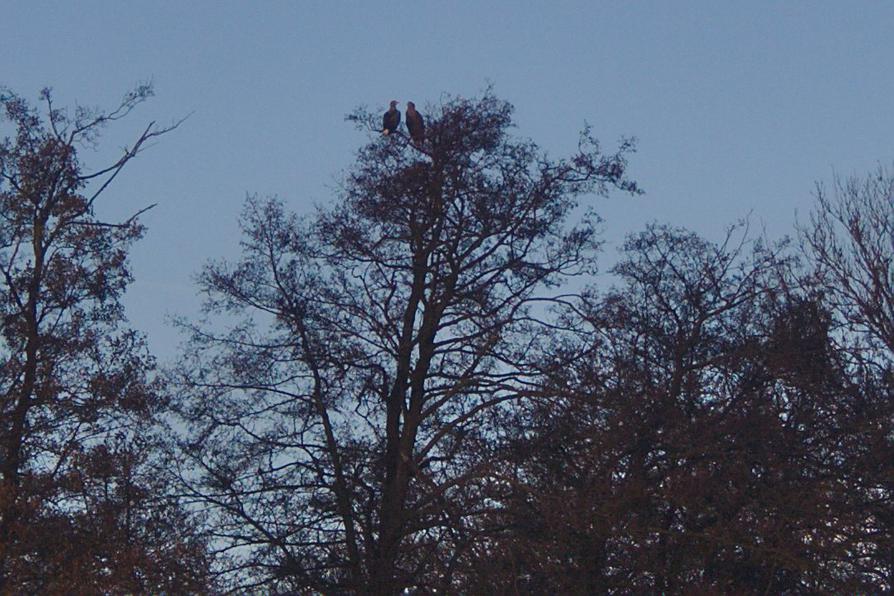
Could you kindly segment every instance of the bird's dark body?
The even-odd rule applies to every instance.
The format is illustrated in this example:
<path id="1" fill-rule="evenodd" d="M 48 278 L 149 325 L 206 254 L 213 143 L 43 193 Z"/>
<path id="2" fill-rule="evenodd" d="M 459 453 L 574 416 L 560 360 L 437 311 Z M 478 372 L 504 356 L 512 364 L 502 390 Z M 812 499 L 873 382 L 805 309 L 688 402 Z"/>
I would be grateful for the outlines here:
<path id="1" fill-rule="evenodd" d="M 401 113 L 393 104 L 383 116 L 383 133 L 387 135 L 396 132 L 401 120 Z"/>
<path id="2" fill-rule="evenodd" d="M 408 107 L 406 111 L 406 124 L 411 137 L 414 142 L 420 143 L 424 141 L 425 131 L 424 121 L 421 115 L 415 109 L 413 102 L 408 102 Z"/>

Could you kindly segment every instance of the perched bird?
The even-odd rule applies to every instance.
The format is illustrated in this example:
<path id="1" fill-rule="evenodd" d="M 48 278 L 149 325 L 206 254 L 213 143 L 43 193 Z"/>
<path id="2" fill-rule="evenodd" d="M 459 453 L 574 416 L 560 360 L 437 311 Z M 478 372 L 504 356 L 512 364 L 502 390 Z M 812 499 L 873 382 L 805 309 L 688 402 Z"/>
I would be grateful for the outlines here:
<path id="1" fill-rule="evenodd" d="M 400 123 L 401 117 L 401 113 L 396 107 L 398 102 L 395 100 L 390 101 L 390 108 L 383 116 L 383 134 L 388 135 L 394 133 L 397 129 Z"/>
<path id="2" fill-rule="evenodd" d="M 425 129 L 423 118 L 416 110 L 414 102 L 407 102 L 406 117 L 406 123 L 412 140 L 417 143 L 421 143 L 424 141 Z"/>

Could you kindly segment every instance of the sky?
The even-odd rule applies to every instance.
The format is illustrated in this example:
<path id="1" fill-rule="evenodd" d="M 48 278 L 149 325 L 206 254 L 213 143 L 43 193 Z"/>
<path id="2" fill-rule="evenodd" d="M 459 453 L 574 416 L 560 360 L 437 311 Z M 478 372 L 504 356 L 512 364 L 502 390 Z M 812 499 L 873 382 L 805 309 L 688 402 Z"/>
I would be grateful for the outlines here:
<path id="1" fill-rule="evenodd" d="M 625 236 L 654 221 L 685 227 L 717 240 L 727 224 L 747 216 L 772 239 L 793 233 L 795 221 L 807 219 L 816 182 L 829 182 L 834 175 L 861 175 L 894 161 L 894 1 L 684 2 L 480 2 L 371 2 L 95 1 L 61 2 L 0 0 L 0 83 L 35 101 L 41 87 L 53 87 L 57 105 L 112 106 L 137 83 L 152 81 L 157 95 L 107 132 L 98 150 L 81 154 L 86 165 L 109 163 L 151 120 L 163 125 L 189 116 L 179 128 L 161 138 L 131 163 L 105 194 L 97 213 L 120 220 L 151 204 L 158 205 L 140 218 L 149 230 L 132 251 L 133 284 L 124 302 L 132 325 L 147 334 L 151 349 L 165 362 L 176 358 L 180 335 L 167 321 L 173 315 L 195 316 L 202 301 L 193 279 L 206 261 L 238 256 L 238 216 L 247 194 L 281 197 L 293 211 L 307 213 L 334 200 L 337 181 L 366 137 L 343 119 L 358 105 L 383 112 L 390 99 L 435 104 L 446 95 L 474 97 L 488 86 L 515 106 L 516 135 L 534 140 L 554 158 L 572 153 L 582 126 L 589 123 L 607 151 L 626 135 L 639 139 L 628 172 L 647 192 L 636 199 L 623 195 L 589 199 L 604 219 L 605 263 L 612 263 Z"/>

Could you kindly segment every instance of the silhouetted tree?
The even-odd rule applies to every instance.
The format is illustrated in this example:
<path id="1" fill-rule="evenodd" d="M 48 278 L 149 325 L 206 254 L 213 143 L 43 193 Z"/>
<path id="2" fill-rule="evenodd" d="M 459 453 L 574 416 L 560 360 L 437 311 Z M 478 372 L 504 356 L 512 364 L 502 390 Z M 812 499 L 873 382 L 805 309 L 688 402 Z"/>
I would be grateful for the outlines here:
<path id="1" fill-rule="evenodd" d="M 151 94 L 151 87 L 141 86 L 125 96 L 118 108 L 108 112 L 79 108 L 70 113 L 55 107 L 49 89 L 42 92 L 43 113 L 12 92 L 0 90 L 0 105 L 15 133 L 0 143 L 0 593 L 93 592 L 150 592 L 196 590 L 204 585 L 206 559 L 201 541 L 192 535 L 184 513 L 164 497 L 161 485 L 150 472 L 153 417 L 163 405 L 149 375 L 154 365 L 139 335 L 126 327 L 120 299 L 131 277 L 127 265 L 127 249 L 144 231 L 135 216 L 121 223 L 104 222 L 95 215 L 94 205 L 108 185 L 149 140 L 171 129 L 149 125 L 115 163 L 87 173 L 78 158 L 78 149 L 95 144 L 103 127 L 121 119 Z"/>
<path id="2" fill-rule="evenodd" d="M 838 321 L 852 334 L 860 334 L 868 346 L 876 349 L 874 355 L 888 361 L 894 352 L 894 228 L 894 177 L 882 167 L 864 179 L 853 177 L 844 180 L 836 178 L 831 193 L 822 185 L 817 185 L 817 204 L 809 223 L 800 228 L 802 242 L 821 286 L 826 290 L 827 299 L 836 311 Z"/>
<path id="3" fill-rule="evenodd" d="M 831 323 L 836 350 L 847 357 L 849 377 L 859 400 L 859 414 L 852 424 L 854 436 L 848 447 L 841 484 L 847 488 L 847 500 L 853 508 L 863 513 L 861 523 L 848 531 L 860 537 L 861 545 L 848 564 L 872 580 L 872 585 L 888 591 L 894 590 L 894 392 L 894 256 L 894 175 L 883 166 L 864 177 L 835 178 L 830 192 L 824 185 L 817 185 L 816 206 L 808 222 L 799 229 L 803 250 L 811 267 L 807 284 L 822 294 L 831 313 Z"/>
<path id="4" fill-rule="evenodd" d="M 506 529 L 492 535 L 488 558 L 468 571 L 470 591 L 526 593 L 795 593 L 874 591 L 884 586 L 871 570 L 872 534 L 867 527 L 868 513 L 854 497 L 853 466 L 871 446 L 864 445 L 866 389 L 849 377 L 846 358 L 830 339 L 831 314 L 819 297 L 797 286 L 792 275 L 795 264 L 776 250 L 735 240 L 734 234 L 718 246 L 682 230 L 653 226 L 625 243 L 625 258 L 614 270 L 622 286 L 604 293 L 592 292 L 567 321 L 570 332 L 557 336 L 543 366 L 550 379 L 545 398 L 530 402 L 529 413 L 514 420 L 516 438 L 506 445 L 505 480 L 491 496 L 504 505 L 491 513 L 490 527 Z"/>
<path id="5" fill-rule="evenodd" d="M 200 278 L 210 311 L 236 320 L 227 334 L 216 333 L 207 325 L 193 325 L 191 346 L 179 370 L 186 387 L 179 408 L 189 432 L 183 441 L 182 480 L 193 496 L 207 504 L 221 548 L 231 556 L 226 571 L 238 585 L 276 591 L 398 593 L 402 590 L 456 589 L 454 573 L 462 560 L 479 557 L 477 518 L 489 508 L 482 489 L 493 477 L 491 420 L 505 405 L 530 395 L 532 374 L 527 355 L 546 330 L 544 310 L 565 278 L 590 270 L 597 241 L 594 216 L 569 225 L 580 213 L 577 196 L 617 189 L 636 193 L 636 185 L 625 178 L 628 141 L 614 155 L 603 155 L 588 130 L 582 136 L 578 152 L 569 160 L 548 160 L 533 143 L 508 136 L 512 107 L 489 94 L 477 100 L 451 100 L 427 111 L 426 147 L 411 145 L 406 138 L 375 138 L 360 150 L 335 206 L 306 219 L 287 214 L 280 201 L 249 199 L 243 217 L 243 256 L 238 262 L 209 264 Z M 377 116 L 358 112 L 351 119 L 377 132 Z"/>

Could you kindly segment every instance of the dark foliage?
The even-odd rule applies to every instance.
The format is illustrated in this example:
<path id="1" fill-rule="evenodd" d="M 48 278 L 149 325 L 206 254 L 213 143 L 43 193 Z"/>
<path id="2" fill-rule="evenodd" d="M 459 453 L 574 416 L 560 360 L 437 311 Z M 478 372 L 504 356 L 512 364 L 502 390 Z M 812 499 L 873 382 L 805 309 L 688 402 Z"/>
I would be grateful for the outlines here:
<path id="1" fill-rule="evenodd" d="M 505 448 L 507 472 L 499 498 L 504 506 L 490 523 L 506 528 L 493 536 L 487 567 L 469 569 L 471 591 L 526 593 L 862 593 L 891 590 L 890 528 L 892 413 L 888 367 L 879 375 L 859 363 L 835 334 L 835 307 L 822 298 L 829 289 L 792 276 L 797 264 L 758 244 L 727 241 L 718 247 L 682 230 L 654 226 L 627 241 L 624 261 L 614 269 L 623 285 L 603 294 L 592 292 L 566 323 L 578 332 L 557 339 L 544 367 L 551 398 L 534 401 L 512 421 L 517 430 Z"/>
<path id="2" fill-rule="evenodd" d="M 94 144 L 102 127 L 122 118 L 152 93 L 150 87 L 138 87 L 111 113 L 79 108 L 72 114 L 54 107 L 49 90 L 42 92 L 43 114 L 11 92 L 0 93 L 0 103 L 16 134 L 0 144 L 0 417 L 0 593 L 153 592 L 202 588 L 205 574 L 203 544 L 190 534 L 185 515 L 169 502 L 151 470 L 151 433 L 155 417 L 164 405 L 150 376 L 154 364 L 138 335 L 125 327 L 120 298 L 130 280 L 126 250 L 144 231 L 134 217 L 122 223 L 103 222 L 94 215 L 94 202 L 146 141 L 167 131 L 150 125 L 113 165 L 90 173 L 83 171 L 77 149 Z"/>
<path id="3" fill-rule="evenodd" d="M 208 264 L 200 276 L 208 320 L 182 323 L 191 340 L 167 387 L 158 382 L 140 336 L 127 328 L 119 300 L 129 281 L 127 249 L 143 232 L 135 216 L 121 224 L 102 221 L 94 213 L 94 201 L 148 140 L 170 129 L 149 126 L 114 165 L 86 174 L 76 153 L 152 93 L 142 86 L 111 112 L 56 110 L 47 91 L 42 114 L 8 91 L 0 100 L 16 133 L 0 146 L 0 593 L 181 593 L 185 592 L 563 594 L 638 593 L 876 593 L 894 590 L 894 180 L 886 170 L 818 189 L 816 210 L 800 231 L 800 248 L 754 240 L 741 224 L 716 243 L 657 223 L 627 239 L 612 288 L 570 292 L 568 281 L 595 271 L 598 218 L 581 199 L 640 190 L 626 175 L 630 141 L 608 156 L 585 129 L 575 156 L 549 160 L 534 143 L 511 136 L 512 107 L 491 94 L 426 107 L 425 137 L 381 133 L 381 115 L 359 111 L 348 118 L 370 134 L 333 205 L 302 219 L 278 200 L 251 198 L 245 204 L 241 259 Z M 159 420 L 172 409 L 177 419 L 160 438 Z"/>

